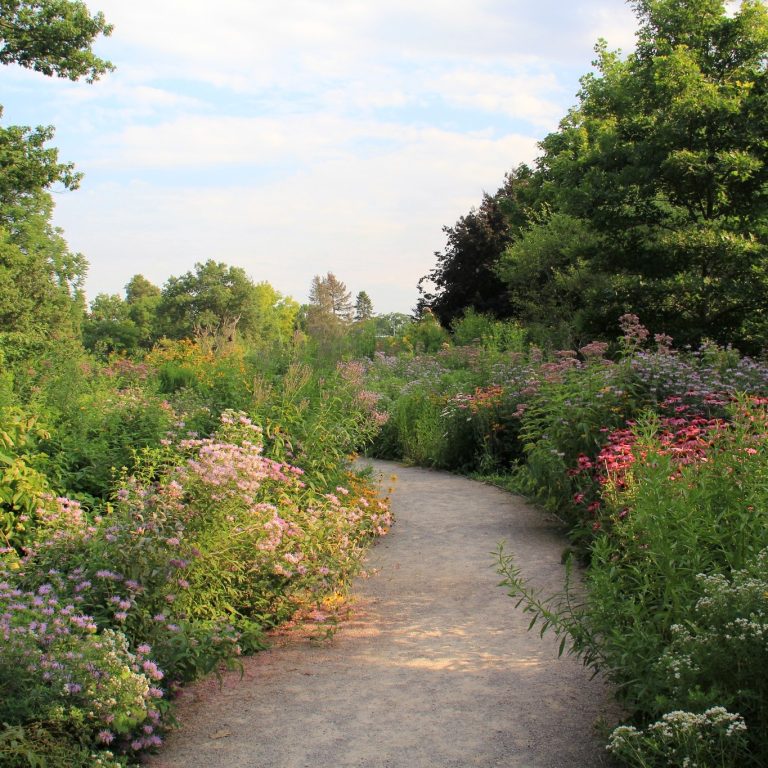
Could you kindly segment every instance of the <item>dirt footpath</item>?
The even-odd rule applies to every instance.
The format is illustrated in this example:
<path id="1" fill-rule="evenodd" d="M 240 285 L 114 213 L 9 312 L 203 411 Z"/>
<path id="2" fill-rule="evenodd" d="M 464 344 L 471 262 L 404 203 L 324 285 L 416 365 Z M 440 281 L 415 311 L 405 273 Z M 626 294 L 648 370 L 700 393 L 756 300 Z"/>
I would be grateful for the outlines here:
<path id="1" fill-rule="evenodd" d="M 561 583 L 563 539 L 543 517 L 520 500 L 493 488 L 451 475 L 375 461 L 385 489 L 394 484 L 392 499 L 396 522 L 390 534 L 375 545 L 367 560 L 368 577 L 356 581 L 354 612 L 329 644 L 313 645 L 296 633 L 278 638 L 276 646 L 245 661 L 245 676 L 228 675 L 221 690 L 215 680 L 195 685 L 185 692 L 180 714 L 184 728 L 170 737 L 161 754 L 148 761 L 152 768 L 570 768 L 594 768 L 603 764 L 604 751 L 594 733 L 593 722 L 612 710 L 607 690 L 571 658 L 557 659 L 557 641 L 526 632 L 529 620 L 499 586 L 491 554 L 502 539 L 526 575 L 553 592 Z"/>

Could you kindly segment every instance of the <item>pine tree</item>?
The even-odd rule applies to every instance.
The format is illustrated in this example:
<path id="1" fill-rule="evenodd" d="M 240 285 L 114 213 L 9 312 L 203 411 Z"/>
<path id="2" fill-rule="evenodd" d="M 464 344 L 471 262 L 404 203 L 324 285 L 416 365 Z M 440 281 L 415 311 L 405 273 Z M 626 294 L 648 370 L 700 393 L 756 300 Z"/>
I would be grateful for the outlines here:
<path id="1" fill-rule="evenodd" d="M 369 319 L 373 316 L 373 304 L 368 294 L 364 291 L 360 291 L 357 295 L 355 302 L 355 321 L 363 321 Z"/>

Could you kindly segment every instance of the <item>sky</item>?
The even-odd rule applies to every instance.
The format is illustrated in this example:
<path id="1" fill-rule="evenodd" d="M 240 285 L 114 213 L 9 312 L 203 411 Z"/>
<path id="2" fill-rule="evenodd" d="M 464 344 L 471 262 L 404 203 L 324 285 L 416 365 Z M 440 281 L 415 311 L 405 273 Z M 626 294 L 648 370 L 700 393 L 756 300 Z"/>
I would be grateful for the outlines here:
<path id="1" fill-rule="evenodd" d="M 255 282 L 267 281 L 283 294 L 305 302 L 313 276 L 333 272 L 354 294 L 365 289 L 377 312 L 410 312 L 418 300 L 417 281 L 436 265 L 434 253 L 445 248 L 444 230 L 502 185 L 506 171 L 537 156 L 537 145 L 576 102 L 579 77 L 590 71 L 596 40 L 605 37 L 610 47 L 631 51 L 636 23 L 624 0 L 247 0 L 87 0 L 91 12 L 102 11 L 114 27 L 113 35 L 98 42 L 95 51 L 115 64 L 117 70 L 93 85 L 48 78 L 11 65 L 0 70 L 1 124 L 54 125 L 61 160 L 72 161 L 85 175 L 79 191 L 54 190 L 55 218 L 72 250 L 83 253 L 89 263 L 86 294 L 123 293 L 124 285 L 138 272 L 159 286 L 209 258 L 243 268 Z"/>

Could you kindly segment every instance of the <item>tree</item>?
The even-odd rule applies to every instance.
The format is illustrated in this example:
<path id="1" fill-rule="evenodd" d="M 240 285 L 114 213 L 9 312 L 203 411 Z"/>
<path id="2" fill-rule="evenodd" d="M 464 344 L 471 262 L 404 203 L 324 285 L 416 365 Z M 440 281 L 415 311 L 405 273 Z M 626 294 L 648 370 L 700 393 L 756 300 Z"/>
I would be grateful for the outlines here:
<path id="1" fill-rule="evenodd" d="M 250 334 L 252 342 L 271 349 L 287 347 L 292 341 L 300 306 L 296 301 L 279 293 L 270 283 L 264 281 L 257 283 L 254 287 L 253 300 L 255 310 L 253 327 Z"/>
<path id="2" fill-rule="evenodd" d="M 50 76 L 55 75 L 75 80 L 85 77 L 90 83 L 113 68 L 112 64 L 96 56 L 90 47 L 100 34 L 109 35 L 112 30 L 100 13 L 92 17 L 84 3 L 70 0 L 0 0 L 0 64 L 14 63 Z M 69 189 L 76 188 L 80 180 L 71 163 L 59 164 L 57 149 L 44 146 L 53 136 L 52 126 L 33 129 L 22 126 L 0 127 L 0 225 L 6 223 L 9 207 L 18 203 L 21 198 L 35 195 L 59 182 Z"/>
<path id="3" fill-rule="evenodd" d="M 76 188 L 80 179 L 72 164 L 59 162 L 57 150 L 46 145 L 53 135 L 52 127 L 0 126 L 0 327 L 6 352 L 10 339 L 22 346 L 43 339 L 73 337 L 78 331 L 84 308 L 82 285 L 86 264 L 83 256 L 69 252 L 60 230 L 51 224 L 53 202 L 48 190 L 58 183 L 69 189 Z M 90 46 L 99 34 L 109 35 L 111 29 L 101 14 L 91 17 L 83 3 L 66 0 L 0 0 L 0 64 L 13 63 L 50 75 L 93 81 L 112 68 L 111 64 L 94 55 Z"/>
<path id="4" fill-rule="evenodd" d="M 360 291 L 356 297 L 354 306 L 355 310 L 354 319 L 358 322 L 367 320 L 373 317 L 373 304 L 368 294 L 364 291 Z"/>
<path id="5" fill-rule="evenodd" d="M 351 293 L 347 289 L 345 284 L 332 273 L 328 272 L 325 277 L 315 276 L 312 282 L 309 295 L 310 304 L 321 312 L 331 314 L 341 321 L 348 322 L 352 319 L 353 307 L 351 300 Z"/>
<path id="6" fill-rule="evenodd" d="M 598 44 L 597 73 L 583 77 L 578 105 L 542 143 L 543 154 L 537 165 L 542 202 L 572 219 L 582 241 L 587 232 L 592 244 L 575 250 L 564 243 L 558 269 L 576 271 L 587 280 L 570 285 L 580 296 L 584 330 L 607 335 L 618 315 L 629 310 L 649 318 L 680 341 L 695 342 L 705 336 L 755 351 L 763 346 L 768 323 L 765 298 L 768 287 L 768 143 L 768 82 L 765 75 L 768 52 L 768 12 L 761 2 L 745 0 L 736 14 L 729 13 L 723 0 L 637 0 L 633 2 L 640 24 L 636 51 L 625 59 Z M 519 274 L 527 253 L 516 243 L 503 258 L 506 280 Z M 541 240 L 551 220 L 531 224 L 525 237 Z"/>
<path id="7" fill-rule="evenodd" d="M 159 329 L 162 334 L 173 339 L 190 338 L 203 332 L 215 334 L 226 329 L 228 335 L 234 334 L 235 328 L 246 337 L 257 325 L 257 305 L 255 299 L 255 286 L 242 268 L 229 266 L 223 263 L 209 260 L 204 263 L 196 263 L 194 272 L 189 272 L 179 277 L 171 277 L 164 286 L 157 310 Z"/>
<path id="8" fill-rule="evenodd" d="M 480 207 L 461 217 L 453 227 L 444 227 L 448 240 L 445 250 L 435 254 L 438 264 L 431 272 L 420 280 L 418 288 L 421 296 L 417 309 L 419 317 L 424 309 L 429 308 L 446 328 L 469 308 L 481 313 L 490 313 L 498 317 L 506 317 L 512 312 L 507 297 L 507 287 L 496 272 L 496 266 L 502 253 L 525 221 L 524 211 L 531 179 L 531 170 L 525 166 L 520 166 L 507 175 L 503 186 L 493 195 L 484 194 Z M 427 283 L 432 283 L 432 290 L 427 289 Z"/>
<path id="9" fill-rule="evenodd" d="M 72 337 L 78 333 L 83 311 L 82 281 L 86 270 L 85 262 L 82 256 L 70 252 L 60 230 L 51 224 L 52 201 L 50 195 L 39 192 L 17 207 L 12 225 L 0 227 L 0 329 L 5 335 L 12 334 L 17 339 L 45 336 Z"/>
<path id="10" fill-rule="evenodd" d="M 99 35 L 109 36 L 113 27 L 107 24 L 102 12 L 91 16 L 85 3 L 68 0 L 0 0 L 0 64 L 14 63 L 50 76 L 54 75 L 75 80 L 85 77 L 90 83 L 114 68 L 111 63 L 96 56 L 92 50 L 92 45 Z"/>
<path id="11" fill-rule="evenodd" d="M 91 303 L 90 310 L 83 324 L 83 343 L 87 349 L 106 355 L 113 353 L 131 354 L 137 351 L 139 347 L 141 332 L 130 316 L 128 304 L 118 295 L 112 295 L 101 293 Z"/>
<path id="12" fill-rule="evenodd" d="M 138 344 L 141 348 L 150 349 L 158 337 L 158 319 L 157 314 L 161 299 L 161 289 L 149 281 L 141 273 L 133 276 L 125 287 L 126 295 L 125 302 L 129 318 L 136 327 Z"/>
<path id="13" fill-rule="evenodd" d="M 328 360 L 337 359 L 342 353 L 343 343 L 353 316 L 351 293 L 347 290 L 346 285 L 330 272 L 324 277 L 314 275 L 309 294 L 309 303 L 303 310 L 303 326 L 312 339 L 320 356 Z"/>

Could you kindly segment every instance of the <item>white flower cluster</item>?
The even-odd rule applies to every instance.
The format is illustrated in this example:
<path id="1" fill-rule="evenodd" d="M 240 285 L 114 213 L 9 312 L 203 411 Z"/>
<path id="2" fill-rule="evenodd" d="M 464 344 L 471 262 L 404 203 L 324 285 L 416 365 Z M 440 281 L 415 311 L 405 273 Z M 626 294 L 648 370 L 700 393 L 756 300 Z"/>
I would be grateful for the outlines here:
<path id="1" fill-rule="evenodd" d="M 711 758 L 732 755 L 734 761 L 717 763 L 724 766 L 735 766 L 738 759 L 738 737 L 747 731 L 743 716 L 727 711 L 723 706 L 715 706 L 701 713 L 678 710 L 666 713 L 662 718 L 643 731 L 631 726 L 621 726 L 615 729 L 610 737 L 607 750 L 624 761 L 628 765 L 646 768 L 679 765 L 689 768 L 694 768 L 712 765 Z M 728 742 L 734 742 L 731 749 Z"/>

